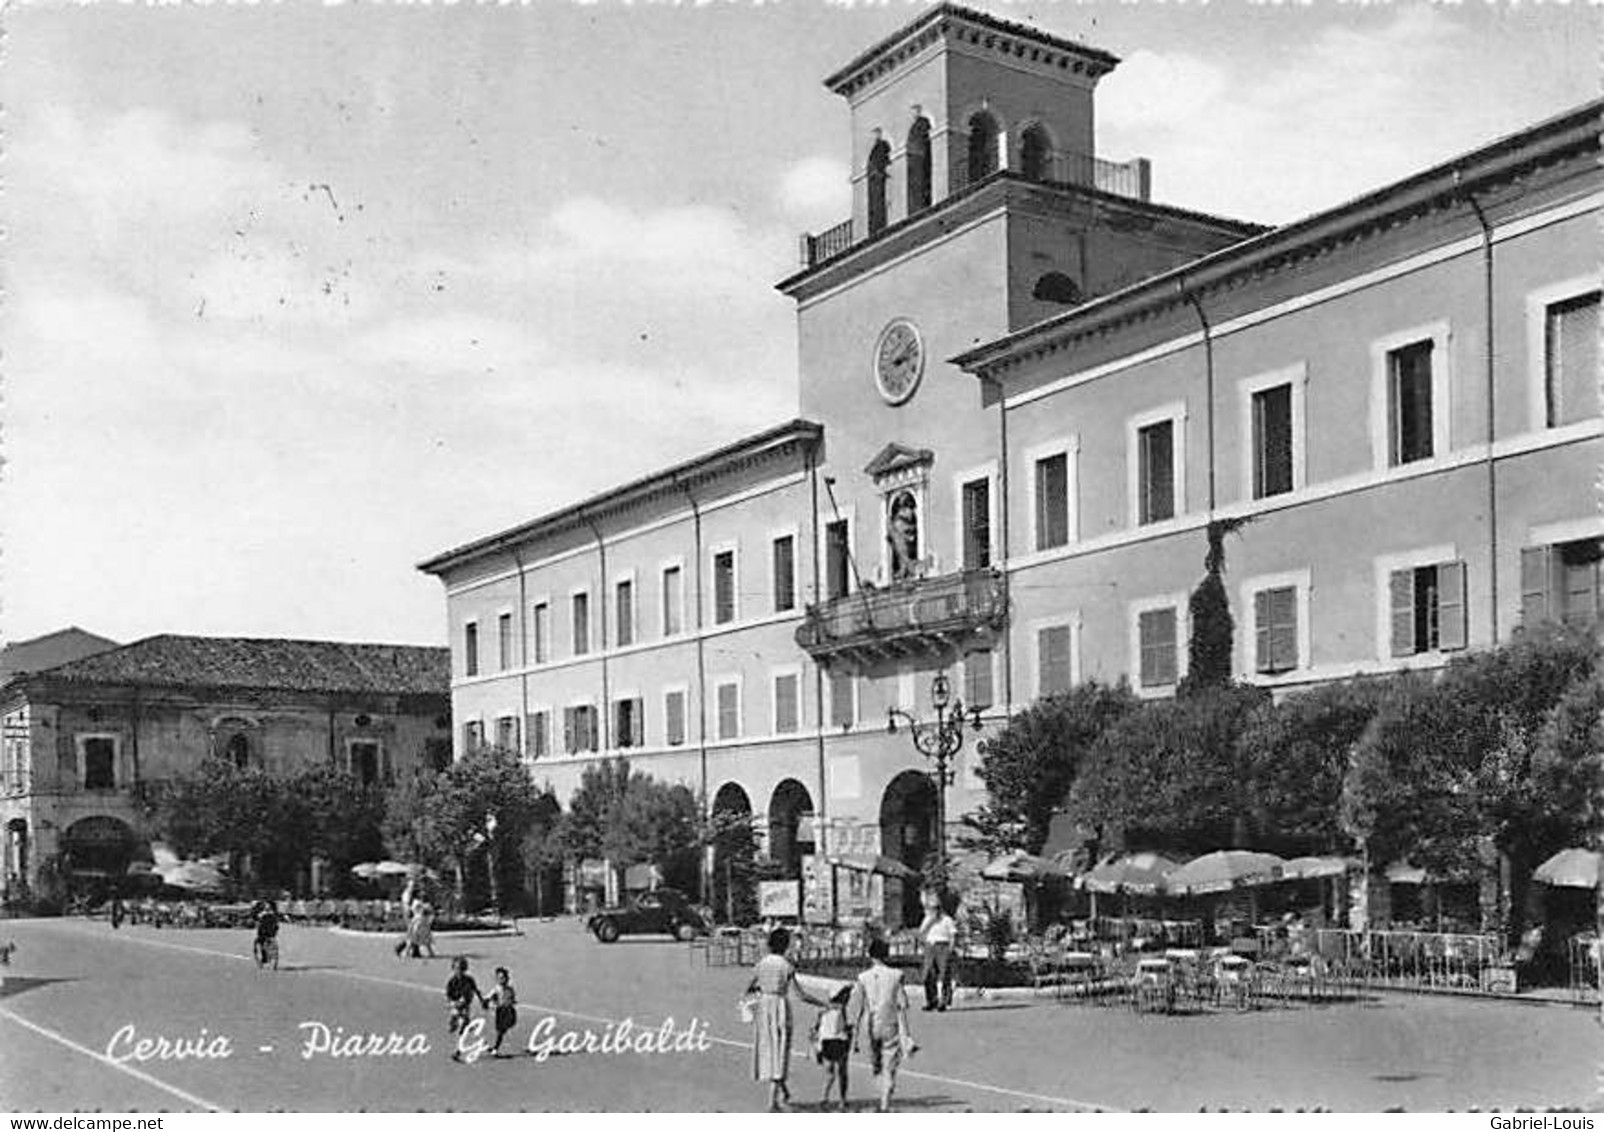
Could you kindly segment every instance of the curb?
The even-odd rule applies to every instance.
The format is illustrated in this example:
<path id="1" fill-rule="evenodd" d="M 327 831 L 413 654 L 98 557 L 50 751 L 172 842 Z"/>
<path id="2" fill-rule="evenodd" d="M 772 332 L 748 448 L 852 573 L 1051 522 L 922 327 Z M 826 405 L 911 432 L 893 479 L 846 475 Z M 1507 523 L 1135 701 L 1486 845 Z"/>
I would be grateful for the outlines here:
<path id="1" fill-rule="evenodd" d="M 522 930 L 509 928 L 491 930 L 439 932 L 435 937 L 437 941 L 496 938 L 521 938 L 525 934 Z M 324 930 L 337 935 L 356 938 L 384 939 L 392 943 L 403 934 L 395 930 L 380 931 L 371 931 L 347 928 L 336 925 L 328 925 Z"/>

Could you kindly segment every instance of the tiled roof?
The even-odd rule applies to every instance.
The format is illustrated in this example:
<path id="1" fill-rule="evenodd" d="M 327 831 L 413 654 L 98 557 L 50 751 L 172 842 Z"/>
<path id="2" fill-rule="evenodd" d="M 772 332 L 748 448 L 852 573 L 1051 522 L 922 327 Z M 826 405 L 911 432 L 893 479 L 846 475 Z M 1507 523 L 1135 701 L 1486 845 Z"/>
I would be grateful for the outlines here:
<path id="1" fill-rule="evenodd" d="M 41 679 L 89 684 L 113 684 L 176 687 L 189 686 L 311 692 L 361 692 L 385 694 L 447 694 L 449 690 L 449 649 L 434 647 L 279 639 L 220 638 L 171 635 L 159 635 L 34 674 Z"/>
<path id="2" fill-rule="evenodd" d="M 52 667 L 117 647 L 118 642 L 85 631 L 75 626 L 27 640 L 13 642 L 0 649 L 0 686 L 17 675 Z"/>

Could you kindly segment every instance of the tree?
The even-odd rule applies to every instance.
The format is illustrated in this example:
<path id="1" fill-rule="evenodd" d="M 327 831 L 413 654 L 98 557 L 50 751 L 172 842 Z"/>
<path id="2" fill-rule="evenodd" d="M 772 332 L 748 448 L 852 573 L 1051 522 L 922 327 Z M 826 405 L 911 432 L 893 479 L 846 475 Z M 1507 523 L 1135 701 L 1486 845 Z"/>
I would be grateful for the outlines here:
<path id="1" fill-rule="evenodd" d="M 297 866 L 304 856 L 300 814 L 285 781 L 257 767 L 240 768 L 225 759 L 207 758 L 191 773 L 174 776 L 155 797 L 151 813 L 157 830 L 182 857 L 228 855 L 232 876 L 243 877 L 247 858 L 256 879 L 277 886 L 294 884 Z"/>
<path id="2" fill-rule="evenodd" d="M 539 796 L 518 753 L 498 747 L 484 747 L 453 763 L 445 772 L 432 777 L 419 777 L 393 794 L 385 829 L 391 851 L 409 851 L 413 860 L 453 871 L 460 899 L 470 867 L 483 854 L 486 859 L 492 907 L 502 907 L 502 873 L 509 864 L 522 861 L 520 845 L 534 817 Z"/>
<path id="3" fill-rule="evenodd" d="M 383 851 L 383 828 L 386 808 L 384 792 L 374 787 L 367 786 L 347 771 L 324 765 L 309 767 L 287 780 L 288 804 L 294 815 L 296 868 L 308 868 L 313 857 L 320 857 L 329 862 L 338 892 L 349 876 L 351 865 L 378 858 Z"/>
<path id="4" fill-rule="evenodd" d="M 1178 688 L 1178 695 L 1185 696 L 1198 691 L 1229 687 L 1232 682 L 1234 624 L 1223 579 L 1225 564 L 1224 538 L 1246 524 L 1247 519 L 1213 519 L 1206 527 L 1207 549 L 1205 560 L 1205 575 L 1191 595 L 1189 601 L 1188 673 Z"/>
<path id="5" fill-rule="evenodd" d="M 1037 854 L 1045 843 L 1053 814 L 1063 804 L 1089 752 L 1104 733 L 1139 706 L 1139 701 L 1125 684 L 1108 685 L 1090 681 L 1066 693 L 1043 699 L 1014 715 L 1003 730 L 979 744 L 980 776 L 987 789 L 987 801 L 964 819 L 964 843 L 995 855 L 1018 848 Z"/>
<path id="6" fill-rule="evenodd" d="M 1188 697 L 1150 702 L 1118 719 L 1094 744 L 1070 792 L 1068 811 L 1075 822 L 1098 831 L 1102 846 L 1135 844 L 1194 853 L 1247 843 L 1252 826 L 1250 785 L 1238 752 L 1238 739 L 1252 713 L 1269 698 L 1262 689 L 1241 686 L 1198 690 Z"/>
<path id="7" fill-rule="evenodd" d="M 1364 678 L 1324 685 L 1277 702 L 1265 702 L 1253 711 L 1237 743 L 1247 781 L 1255 842 L 1261 848 L 1287 855 L 1316 852 L 1342 852 L 1351 846 L 1351 838 L 1340 821 L 1343 786 L 1354 748 L 1379 708 L 1388 686 L 1385 680 Z"/>
<path id="8" fill-rule="evenodd" d="M 1373 871 L 1407 855 L 1416 864 L 1445 874 L 1468 869 L 1475 864 L 1474 840 L 1477 830 L 1468 775 L 1455 770 L 1439 739 L 1455 726 L 1450 702 L 1428 675 L 1408 673 L 1389 680 L 1377 710 L 1355 746 L 1343 784 L 1341 819 L 1344 830 L 1364 848 Z"/>
<path id="9" fill-rule="evenodd" d="M 676 880 L 693 887 L 696 871 L 695 850 L 705 842 L 696 796 L 684 785 L 663 783 L 642 772 L 632 771 L 626 759 L 610 759 L 585 769 L 557 835 L 566 853 L 575 859 L 603 858 L 620 868 L 637 863 L 655 863 Z"/>
<path id="10" fill-rule="evenodd" d="M 709 814 L 704 826 L 704 842 L 713 849 L 713 867 L 711 904 L 727 923 L 745 925 L 755 922 L 758 913 L 757 884 L 759 873 L 758 848 L 755 818 L 749 811 L 715 810 Z"/>

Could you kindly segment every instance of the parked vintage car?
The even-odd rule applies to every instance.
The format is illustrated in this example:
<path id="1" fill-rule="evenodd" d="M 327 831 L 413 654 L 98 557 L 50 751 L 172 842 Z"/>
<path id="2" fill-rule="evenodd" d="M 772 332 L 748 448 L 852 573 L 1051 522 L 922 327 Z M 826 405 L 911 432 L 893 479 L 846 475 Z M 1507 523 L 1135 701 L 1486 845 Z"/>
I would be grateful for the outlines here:
<path id="1" fill-rule="evenodd" d="M 683 893 L 671 888 L 659 888 L 637 894 L 624 905 L 606 907 L 593 914 L 587 922 L 587 927 L 599 941 L 606 943 L 614 942 L 622 935 L 667 934 L 683 941 L 711 931 L 711 919 L 704 910 L 692 904 Z"/>

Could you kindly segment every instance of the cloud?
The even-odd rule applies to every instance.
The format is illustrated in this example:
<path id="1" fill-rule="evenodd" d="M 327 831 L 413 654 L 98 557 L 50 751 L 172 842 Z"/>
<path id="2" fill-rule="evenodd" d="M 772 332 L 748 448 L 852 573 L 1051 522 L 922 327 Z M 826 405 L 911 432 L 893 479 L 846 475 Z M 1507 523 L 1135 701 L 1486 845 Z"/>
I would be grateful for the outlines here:
<path id="1" fill-rule="evenodd" d="M 1449 78 L 1464 71 L 1463 34 L 1451 16 L 1435 8 L 1416 5 L 1379 20 L 1329 26 L 1271 64 L 1249 74 L 1234 72 L 1187 53 L 1136 52 L 1099 87 L 1099 129 L 1105 151 L 1120 158 L 1140 154 L 1154 160 L 1155 197 L 1169 203 L 1260 221 L 1283 222 L 1331 206 L 1488 139 L 1444 132 L 1439 100 L 1452 96 Z"/>
<path id="2" fill-rule="evenodd" d="M 833 225 L 850 214 L 852 203 L 850 171 L 845 163 L 831 158 L 811 157 L 793 164 L 785 173 L 779 186 L 778 203 L 784 215 L 795 224 L 819 228 Z"/>
<path id="3" fill-rule="evenodd" d="M 547 351 L 529 326 L 465 311 L 459 311 L 423 319 L 388 322 L 367 331 L 342 351 L 355 364 L 391 369 L 400 368 L 435 374 L 469 374 L 502 371 L 527 371 L 538 364 Z"/>

